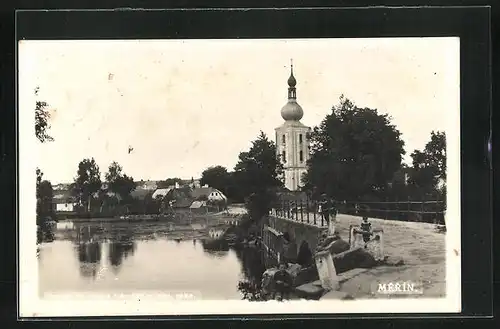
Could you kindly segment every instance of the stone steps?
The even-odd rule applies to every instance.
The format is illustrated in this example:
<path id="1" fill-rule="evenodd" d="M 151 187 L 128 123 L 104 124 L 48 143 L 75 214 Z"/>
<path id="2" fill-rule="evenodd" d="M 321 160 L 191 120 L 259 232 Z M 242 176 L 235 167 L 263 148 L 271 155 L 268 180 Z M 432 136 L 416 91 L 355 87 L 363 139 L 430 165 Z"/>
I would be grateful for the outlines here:
<path id="1" fill-rule="evenodd" d="M 322 285 L 317 285 L 312 282 L 311 282 L 304 284 L 295 288 L 295 294 L 300 298 L 308 299 L 319 300 L 322 295 L 323 295 L 325 291 L 321 286 Z"/>

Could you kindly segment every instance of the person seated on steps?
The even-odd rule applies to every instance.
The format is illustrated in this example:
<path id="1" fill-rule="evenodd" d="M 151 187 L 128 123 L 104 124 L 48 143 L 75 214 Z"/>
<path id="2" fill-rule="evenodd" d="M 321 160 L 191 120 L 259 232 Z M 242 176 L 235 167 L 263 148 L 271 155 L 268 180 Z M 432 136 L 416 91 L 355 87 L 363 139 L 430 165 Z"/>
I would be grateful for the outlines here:
<path id="1" fill-rule="evenodd" d="M 273 295 L 273 298 L 278 300 L 289 299 L 290 297 L 292 286 L 292 278 L 290 274 L 286 270 L 289 265 L 282 261 L 280 262 L 278 271 L 274 274 L 275 288 L 276 288 Z"/>

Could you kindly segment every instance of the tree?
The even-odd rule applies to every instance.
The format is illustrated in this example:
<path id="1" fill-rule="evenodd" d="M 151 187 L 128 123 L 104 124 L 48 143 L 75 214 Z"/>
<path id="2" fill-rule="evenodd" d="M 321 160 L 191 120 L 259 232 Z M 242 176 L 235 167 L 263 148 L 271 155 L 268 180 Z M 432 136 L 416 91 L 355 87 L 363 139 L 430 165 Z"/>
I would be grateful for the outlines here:
<path id="1" fill-rule="evenodd" d="M 410 173 L 409 182 L 413 189 L 413 193 L 422 198 L 429 197 L 436 193 L 445 194 L 446 172 L 446 137 L 444 132 L 436 132 L 432 131 L 430 140 L 425 146 L 424 151 L 416 150 L 411 154 L 412 160 L 412 167 Z M 444 186 L 438 186 L 441 181 Z"/>
<path id="2" fill-rule="evenodd" d="M 94 193 L 98 192 L 101 188 L 101 181 L 99 168 L 94 159 L 95 158 L 85 159 L 80 162 L 78 166 L 77 176 L 72 186 L 72 191 L 74 196 L 76 196 L 80 204 L 84 206 L 87 211 L 90 211 L 90 202 L 92 197 Z"/>
<path id="3" fill-rule="evenodd" d="M 157 184 L 158 188 L 167 188 L 176 184 L 176 183 L 180 184 L 182 183 L 182 179 L 178 178 L 169 178 L 163 181 L 159 181 Z"/>
<path id="4" fill-rule="evenodd" d="M 122 204 L 128 204 L 130 200 L 130 193 L 137 187 L 132 177 L 127 176 L 127 175 L 122 173 L 122 167 L 115 161 L 110 164 L 108 171 L 105 175 L 106 182 L 108 183 L 108 189 L 119 196 Z"/>
<path id="5" fill-rule="evenodd" d="M 237 173 L 233 171 L 228 173 L 228 182 L 225 193 L 227 198 L 233 202 L 240 203 L 244 202 L 244 197 L 243 192 L 237 181 L 237 177 L 236 179 Z"/>
<path id="6" fill-rule="evenodd" d="M 225 167 L 221 166 L 213 166 L 208 168 L 202 172 L 201 185 L 207 185 L 214 188 L 219 190 L 227 196 L 227 191 L 230 180 L 230 175 Z"/>
<path id="7" fill-rule="evenodd" d="M 36 171 L 37 175 L 36 192 L 37 204 L 36 208 L 37 220 L 37 225 L 42 225 L 48 218 L 52 219 L 54 215 L 53 206 L 52 199 L 53 201 L 53 189 L 50 181 L 43 180 L 43 174 L 40 169 L 37 168 Z"/>
<path id="8" fill-rule="evenodd" d="M 376 109 L 360 108 L 348 99 L 341 95 L 339 104 L 333 107 L 331 112 L 308 136 L 311 143 L 311 156 L 308 162 L 308 170 L 302 179 L 305 189 L 312 191 L 314 196 L 325 193 L 331 197 L 341 200 L 379 199 L 387 192 L 387 186 L 395 174 L 401 167 L 402 156 L 405 152 L 403 147 L 404 143 L 401 139 L 401 134 L 391 122 L 391 118 L 387 115 L 379 114 Z"/>
<path id="9" fill-rule="evenodd" d="M 241 152 L 239 155 L 239 160 L 235 167 L 234 179 L 246 201 L 246 206 L 252 220 L 257 221 L 269 212 L 272 203 L 276 197 L 275 188 L 284 186 L 282 182 L 279 178 L 283 172 L 283 167 L 277 156 L 275 144 L 266 137 L 262 130 L 257 139 L 252 142 L 252 146 L 248 152 Z"/>
<path id="10" fill-rule="evenodd" d="M 38 101 L 37 99 L 35 109 L 35 134 L 38 139 L 42 143 L 46 141 L 53 141 L 53 138 L 47 133 L 50 128 L 49 122 L 50 117 L 50 113 L 47 109 L 48 105 L 45 101 Z M 39 90 L 39 86 L 35 90 L 35 94 L 37 97 Z"/>

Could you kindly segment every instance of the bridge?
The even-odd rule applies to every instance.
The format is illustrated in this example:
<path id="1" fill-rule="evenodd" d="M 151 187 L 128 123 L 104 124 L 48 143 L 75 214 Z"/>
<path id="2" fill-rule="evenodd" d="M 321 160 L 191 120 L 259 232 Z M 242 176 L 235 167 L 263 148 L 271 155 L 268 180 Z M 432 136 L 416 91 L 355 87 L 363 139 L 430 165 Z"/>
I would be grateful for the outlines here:
<path id="1" fill-rule="evenodd" d="M 306 263 L 313 262 L 314 251 L 318 245 L 323 234 L 328 233 L 328 227 L 326 221 L 322 219 L 320 215 L 315 212 L 312 213 L 300 210 L 286 212 L 275 209 L 274 208 L 264 221 L 262 229 L 262 234 L 264 247 L 278 260 L 285 255 L 291 261 L 299 263 Z M 287 254 L 282 256 L 284 240 L 288 240 Z"/>
<path id="2" fill-rule="evenodd" d="M 262 225 L 262 235 L 264 246 L 276 259 L 285 256 L 292 262 L 300 263 L 302 258 L 313 258 L 314 252 L 324 233 L 332 234 L 334 230 L 333 224 L 329 229 L 327 224 L 319 212 L 317 203 L 308 199 L 302 200 L 298 198 L 294 200 L 284 200 L 276 203 Z M 350 238 L 349 224 L 358 225 L 363 215 L 372 218 L 401 221 L 408 221 L 436 223 L 444 223 L 444 203 L 440 201 L 408 201 L 388 202 L 344 202 L 337 205 L 340 222 L 334 223 L 346 241 Z M 288 240 L 287 249 L 283 248 L 284 240 Z M 285 250 L 287 255 L 282 255 Z"/>

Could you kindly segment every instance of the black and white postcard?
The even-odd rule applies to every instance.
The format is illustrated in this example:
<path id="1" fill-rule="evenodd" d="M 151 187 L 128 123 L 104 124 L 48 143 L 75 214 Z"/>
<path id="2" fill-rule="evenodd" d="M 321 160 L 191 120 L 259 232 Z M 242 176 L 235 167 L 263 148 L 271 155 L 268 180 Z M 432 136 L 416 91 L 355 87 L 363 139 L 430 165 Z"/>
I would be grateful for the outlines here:
<path id="1" fill-rule="evenodd" d="M 461 308 L 460 157 L 460 39 L 453 37 L 387 38 L 112 40 L 21 40 L 18 45 L 19 201 L 20 316 L 62 316 L 317 313 L 412 313 L 459 312 Z"/>

